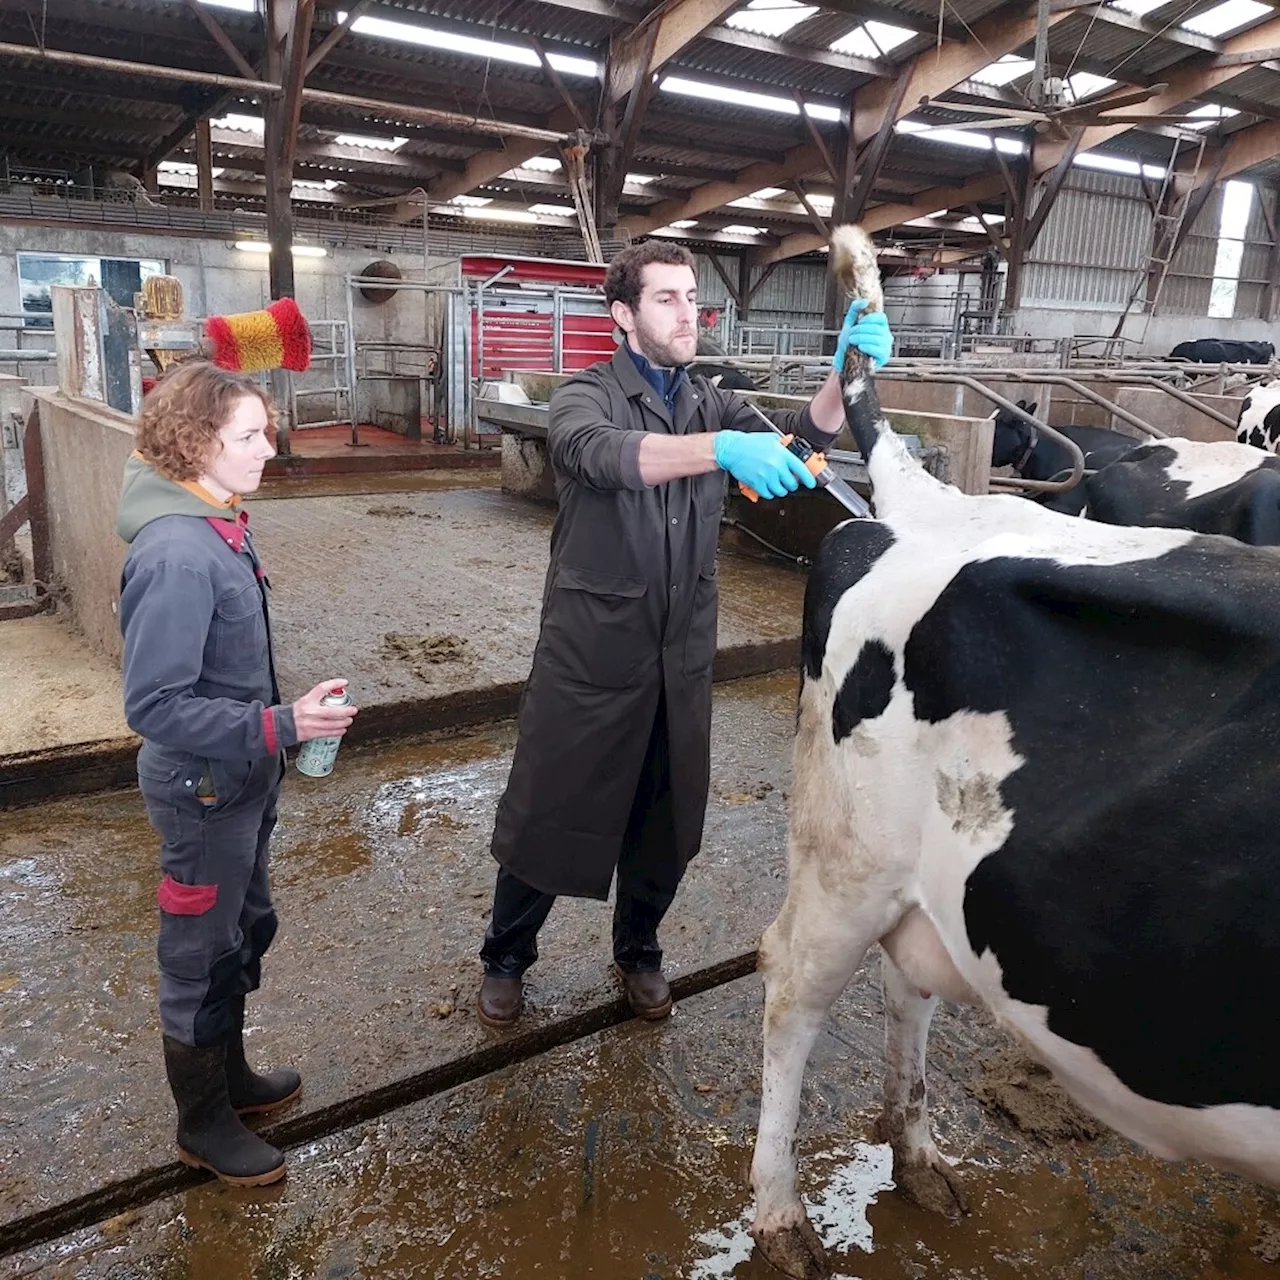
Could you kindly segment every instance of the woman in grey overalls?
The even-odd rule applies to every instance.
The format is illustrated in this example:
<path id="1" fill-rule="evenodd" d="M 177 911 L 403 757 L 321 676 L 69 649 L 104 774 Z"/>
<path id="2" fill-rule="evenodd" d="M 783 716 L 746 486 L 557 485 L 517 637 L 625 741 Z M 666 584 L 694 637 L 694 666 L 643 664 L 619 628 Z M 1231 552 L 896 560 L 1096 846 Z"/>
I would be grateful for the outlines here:
<path id="1" fill-rule="evenodd" d="M 145 740 L 138 756 L 139 783 L 151 823 L 161 837 L 159 991 L 165 1065 L 178 1112 L 177 1142 L 181 1159 L 240 1186 L 272 1183 L 284 1175 L 284 1155 L 245 1127 L 240 1115 L 274 1110 L 299 1095 L 301 1076 L 290 1068 L 259 1075 L 246 1064 L 243 1041 L 245 995 L 260 985 L 260 963 L 277 929 L 266 869 L 286 746 L 346 731 L 355 708 L 323 706 L 321 698 L 344 681 L 325 681 L 289 707 L 280 703 L 270 643 L 266 577 L 253 546 L 239 496 L 257 489 L 266 461 L 274 455 L 274 408 L 254 381 L 196 359 L 171 370 L 145 399 L 134 454 L 126 465 L 117 529 L 130 546 L 121 585 L 125 711 L 129 726 Z"/>

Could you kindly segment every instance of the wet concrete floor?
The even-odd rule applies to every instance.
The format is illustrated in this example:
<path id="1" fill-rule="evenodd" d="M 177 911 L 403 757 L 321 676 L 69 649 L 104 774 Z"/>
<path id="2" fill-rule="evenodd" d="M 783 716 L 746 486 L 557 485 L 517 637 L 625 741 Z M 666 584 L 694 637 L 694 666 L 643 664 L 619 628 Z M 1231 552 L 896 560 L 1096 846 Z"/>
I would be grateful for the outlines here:
<path id="1" fill-rule="evenodd" d="M 291 702 L 325 678 L 346 677 L 358 704 L 381 717 L 386 735 L 494 718 L 483 706 L 498 700 L 511 714 L 536 644 L 554 511 L 493 488 L 490 472 L 425 473 L 421 489 L 412 475 L 398 490 L 378 491 L 373 477 L 328 477 L 305 482 L 310 497 L 258 498 L 248 504 L 257 544 L 272 582 L 272 629 L 281 696 Z M 114 661 L 98 656 L 63 618 L 0 624 L 0 676 L 9 670 L 25 678 L 0 683 L 0 770 L 14 770 L 43 753 L 73 748 L 123 751 L 134 740 L 120 714 L 120 680 Z M 744 653 L 779 641 L 797 647 L 805 579 L 792 569 L 728 553 L 721 557 L 719 649 Z M 55 633 L 46 658 L 31 652 L 41 627 Z M 768 669 L 772 661 L 748 661 L 739 675 Z M 375 726 L 373 713 L 357 729 Z"/>
<path id="2" fill-rule="evenodd" d="M 289 1177 L 276 1188 L 243 1193 L 207 1183 L 8 1259 L 9 1275 L 110 1280 L 272 1280 L 276 1278 L 448 1280 L 763 1280 L 776 1274 L 751 1250 L 748 1168 L 758 1107 L 761 996 L 758 979 L 747 978 L 681 1003 L 665 1025 L 629 1023 L 463 1087 L 290 1151 Z M 954 1224 L 905 1204 L 893 1191 L 887 1149 L 864 1142 L 881 1066 L 877 993 L 865 972 L 836 1008 L 811 1058 L 800 1141 L 801 1188 L 838 1276 L 851 1280 L 1208 1280 L 1269 1280 L 1274 1274 L 1276 1198 L 1229 1178 L 1161 1165 L 1113 1138 L 1045 1144 L 976 1105 L 966 1079 L 997 1034 L 980 1017 L 939 1016 L 931 1059 L 936 1123 L 946 1151 L 961 1163 L 972 1205 L 971 1216 Z"/>
<path id="3" fill-rule="evenodd" d="M 758 1107 L 761 1001 L 753 975 L 682 1000 L 667 1024 L 624 1022 L 607 968 L 609 912 L 601 903 L 560 902 L 543 935 L 517 1061 L 481 1075 L 484 1052 L 515 1040 L 479 1027 L 471 1013 L 493 870 L 486 839 L 509 761 L 511 726 L 483 732 L 342 754 L 334 777 L 318 784 L 290 774 L 274 856 L 282 929 L 249 1014 L 252 1057 L 299 1064 L 306 1082 L 303 1101 L 277 1124 L 291 1141 L 289 1177 L 280 1188 L 238 1193 L 172 1173 L 172 1113 L 160 1062 L 154 1003 L 155 845 L 133 796 L 121 794 L 0 815 L 0 1228 L 150 1169 L 163 1195 L 141 1192 L 70 1235 L 47 1230 L 32 1247 L 0 1260 L 0 1275 L 233 1280 L 369 1277 L 760 1280 L 773 1273 L 749 1252 L 746 1172 Z M 862 1145 L 877 1104 L 882 1035 L 873 965 L 865 966 L 828 1021 L 807 1074 L 801 1135 L 802 1182 L 842 1275 L 864 1280 L 1100 1278 L 1265 1280 L 1280 1273 L 1280 1198 L 1199 1166 L 1166 1167 L 1090 1126 L 1063 1104 L 978 1010 L 942 1010 L 929 1050 L 935 1120 L 945 1152 L 963 1161 L 976 1212 L 961 1224 L 946 1224 L 906 1205 L 889 1189 L 884 1149 Z M 717 689 L 708 836 L 663 931 L 670 973 L 679 978 L 750 950 L 785 892 L 785 818 L 794 682 L 790 676 L 736 682 Z M 478 1070 L 444 1093 L 423 1085 L 407 1104 L 360 1109 L 360 1100 L 433 1069 L 471 1062 Z M 597 1013 L 602 1028 L 547 1049 L 536 1039 Z"/>

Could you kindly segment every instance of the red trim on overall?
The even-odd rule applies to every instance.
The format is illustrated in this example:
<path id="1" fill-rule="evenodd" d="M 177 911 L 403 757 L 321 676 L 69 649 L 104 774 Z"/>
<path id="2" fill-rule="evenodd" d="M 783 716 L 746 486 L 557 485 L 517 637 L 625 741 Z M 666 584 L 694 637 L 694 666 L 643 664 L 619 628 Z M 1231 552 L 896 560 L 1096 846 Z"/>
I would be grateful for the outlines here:
<path id="1" fill-rule="evenodd" d="M 246 535 L 249 518 L 248 512 L 241 510 L 235 521 L 214 517 L 206 517 L 207 521 L 231 548 L 234 552 L 238 553 L 242 550 Z"/>
<path id="2" fill-rule="evenodd" d="M 170 875 L 166 875 L 157 889 L 157 900 L 161 909 L 170 915 L 189 916 L 203 915 L 213 908 L 217 900 L 218 888 L 217 884 L 205 885 L 185 885 L 175 881 Z"/>
<path id="3" fill-rule="evenodd" d="M 267 755 L 275 755 L 279 750 L 279 741 L 273 713 L 273 707 L 263 707 L 263 720 L 267 751 Z"/>

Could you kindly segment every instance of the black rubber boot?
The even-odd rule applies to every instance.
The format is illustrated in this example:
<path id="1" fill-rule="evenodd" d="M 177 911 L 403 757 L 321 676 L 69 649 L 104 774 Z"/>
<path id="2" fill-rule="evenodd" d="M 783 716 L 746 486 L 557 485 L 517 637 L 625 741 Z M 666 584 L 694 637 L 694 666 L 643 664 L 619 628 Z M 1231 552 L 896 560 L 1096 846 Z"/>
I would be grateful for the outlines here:
<path id="1" fill-rule="evenodd" d="M 299 1073 L 291 1068 L 282 1068 L 263 1074 L 256 1073 L 248 1066 L 245 1056 L 243 1038 L 245 1007 L 244 997 L 240 997 L 231 1002 L 233 1029 L 227 1045 L 226 1068 L 229 1101 L 233 1109 L 240 1115 L 272 1112 L 292 1102 L 301 1093 L 301 1078 Z"/>
<path id="2" fill-rule="evenodd" d="M 177 1141 L 179 1158 L 186 1164 L 211 1171 L 222 1181 L 236 1186 L 259 1186 L 276 1182 L 286 1174 L 284 1154 L 250 1131 L 231 1107 L 227 1087 L 227 1043 L 192 1047 L 166 1036 L 163 1040 L 166 1071 L 178 1111 Z"/>

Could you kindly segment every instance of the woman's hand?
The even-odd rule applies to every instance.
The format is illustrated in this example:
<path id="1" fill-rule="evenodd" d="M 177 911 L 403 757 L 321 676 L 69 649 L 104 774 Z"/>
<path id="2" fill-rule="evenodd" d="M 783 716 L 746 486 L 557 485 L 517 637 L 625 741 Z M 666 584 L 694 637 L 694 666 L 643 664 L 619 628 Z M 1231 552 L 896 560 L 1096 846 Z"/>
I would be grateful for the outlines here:
<path id="1" fill-rule="evenodd" d="M 320 683 L 309 692 L 292 704 L 295 729 L 299 742 L 328 737 L 341 737 L 350 726 L 358 710 L 354 704 L 340 705 L 324 705 L 322 699 L 326 696 L 347 686 L 348 681 L 344 679 L 331 679 Z"/>

